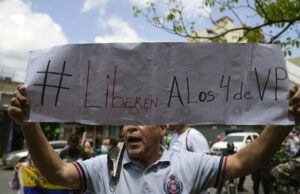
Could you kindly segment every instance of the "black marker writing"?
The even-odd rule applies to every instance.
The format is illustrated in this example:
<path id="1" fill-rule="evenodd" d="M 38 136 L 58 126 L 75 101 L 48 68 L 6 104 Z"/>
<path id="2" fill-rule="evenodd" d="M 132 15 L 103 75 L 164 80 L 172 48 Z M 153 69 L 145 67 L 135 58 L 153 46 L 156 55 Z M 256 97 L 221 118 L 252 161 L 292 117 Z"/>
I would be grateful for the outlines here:
<path id="1" fill-rule="evenodd" d="M 65 69 L 66 62 L 64 61 L 61 74 L 60 72 L 53 72 L 49 71 L 51 61 L 49 59 L 46 69 L 46 71 L 39 71 L 36 73 L 44 73 L 45 75 L 43 84 L 34 84 L 34 86 L 42 86 L 41 104 L 42 106 L 44 103 L 44 99 L 46 88 L 46 87 L 50 87 L 57 88 L 57 92 L 55 101 L 55 105 L 56 107 L 57 103 L 59 95 L 61 89 L 71 89 L 66 87 L 61 86 L 62 84 L 63 76 L 72 76 L 72 75 L 64 73 Z M 60 76 L 60 80 L 58 85 L 53 85 L 47 84 L 48 75 L 50 74 L 54 75 L 58 75 Z"/>
<path id="2" fill-rule="evenodd" d="M 275 99 L 277 102 L 277 96 L 278 84 L 278 80 L 283 80 L 287 79 L 287 72 L 281 67 L 276 67 L 275 70 L 276 86 L 275 84 Z M 279 71 L 279 69 L 283 71 L 284 75 L 284 77 L 283 78 L 279 78 L 278 69 Z"/>
<path id="3" fill-rule="evenodd" d="M 184 105 L 182 100 L 178 86 L 177 80 L 175 76 L 173 79 L 173 80 L 171 88 L 170 96 L 169 98 L 168 107 L 170 107 L 171 99 L 174 97 L 178 97 L 182 106 Z M 174 83 L 175 85 L 176 83 L 177 95 L 178 96 L 173 96 Z"/>
<path id="4" fill-rule="evenodd" d="M 220 88 L 227 88 L 226 95 L 226 102 L 228 102 L 229 92 L 230 78 L 232 77 L 228 76 L 228 78 L 227 85 L 223 85 L 224 75 L 222 75 L 221 83 L 220 84 Z"/>
<path id="5" fill-rule="evenodd" d="M 269 80 L 271 69 L 272 68 L 269 68 L 268 75 L 264 85 L 263 91 L 261 92 L 260 84 L 258 76 L 257 70 L 255 67 L 256 78 L 258 86 L 259 94 L 261 100 L 263 100 L 267 84 Z"/>
<path id="6" fill-rule="evenodd" d="M 190 101 L 190 94 L 189 81 L 188 76 L 186 79 L 187 83 L 187 87 L 188 99 L 187 104 L 192 103 L 199 103 L 196 101 Z M 200 99 L 200 96 L 199 97 Z"/>

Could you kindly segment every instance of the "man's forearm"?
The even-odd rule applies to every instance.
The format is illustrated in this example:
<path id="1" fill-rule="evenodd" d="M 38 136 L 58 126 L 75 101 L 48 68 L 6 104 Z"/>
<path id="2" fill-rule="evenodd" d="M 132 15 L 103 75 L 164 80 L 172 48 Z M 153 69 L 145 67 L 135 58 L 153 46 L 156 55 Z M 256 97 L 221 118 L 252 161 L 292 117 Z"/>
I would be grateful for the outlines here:
<path id="1" fill-rule="evenodd" d="M 62 167 L 63 162 L 48 142 L 41 129 L 39 124 L 37 123 L 23 123 L 21 126 L 31 157 L 33 160 L 35 164 L 45 177 L 50 181 L 57 178 L 56 176 L 59 171 L 60 167 Z"/>
<path id="2" fill-rule="evenodd" d="M 248 174 L 254 171 L 265 163 L 271 159 L 274 154 L 280 147 L 282 142 L 294 126 L 278 126 L 272 125 L 266 127 L 258 138 L 250 144 L 241 150 L 237 153 L 229 157 L 228 159 L 231 166 L 228 166 L 229 169 L 234 169 L 230 172 L 226 173 L 228 177 L 226 178 L 231 178 L 239 176 Z M 235 164 L 238 168 L 233 168 Z"/>
<path id="3" fill-rule="evenodd" d="M 50 183 L 54 184 L 58 184 L 76 189 L 80 189 L 80 177 L 75 167 L 71 164 L 63 162 L 48 142 L 41 129 L 39 123 L 30 123 L 24 122 L 24 115 L 28 112 L 29 108 L 29 100 L 24 95 L 25 91 L 25 87 L 22 83 L 15 92 L 13 97 L 11 100 L 11 105 L 8 109 L 8 113 L 10 117 L 15 123 L 19 124 L 23 132 L 26 141 L 28 146 L 29 152 L 35 164 Z"/>

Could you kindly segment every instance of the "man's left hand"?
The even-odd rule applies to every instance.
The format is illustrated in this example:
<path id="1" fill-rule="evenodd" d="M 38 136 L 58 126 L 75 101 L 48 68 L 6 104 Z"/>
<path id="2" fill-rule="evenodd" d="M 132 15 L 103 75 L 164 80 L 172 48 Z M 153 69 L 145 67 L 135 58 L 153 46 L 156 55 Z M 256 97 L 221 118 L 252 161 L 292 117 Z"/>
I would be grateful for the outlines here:
<path id="1" fill-rule="evenodd" d="M 290 91 L 289 108 L 288 107 L 290 113 L 291 112 L 294 116 L 296 126 L 298 124 L 300 124 L 300 91 L 296 85 L 292 83 L 290 85 Z"/>

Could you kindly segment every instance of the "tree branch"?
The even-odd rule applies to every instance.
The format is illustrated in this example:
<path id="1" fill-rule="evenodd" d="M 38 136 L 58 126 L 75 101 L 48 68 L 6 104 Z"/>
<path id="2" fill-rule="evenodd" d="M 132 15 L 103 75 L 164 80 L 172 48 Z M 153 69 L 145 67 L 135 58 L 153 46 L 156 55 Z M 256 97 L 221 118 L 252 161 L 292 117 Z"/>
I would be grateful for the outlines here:
<path id="1" fill-rule="evenodd" d="M 241 25 L 243 25 L 243 22 L 242 21 L 236 12 L 229 6 L 228 6 L 231 11 L 235 16 L 237 18 Z"/>
<path id="2" fill-rule="evenodd" d="M 257 25 L 253 27 L 247 26 L 245 25 L 231 29 L 227 29 L 223 26 L 216 24 L 219 28 L 225 30 L 221 33 L 217 34 L 215 33 L 211 36 L 200 36 L 199 37 L 197 33 L 193 33 L 197 30 L 188 29 L 189 23 L 187 25 L 185 22 L 182 14 L 183 8 L 182 3 L 180 8 L 176 7 L 175 9 L 180 10 L 175 13 L 175 18 L 171 20 L 173 25 L 172 28 L 167 27 L 171 25 L 165 25 L 169 22 L 163 17 L 158 17 L 155 7 L 152 5 L 150 3 L 147 9 L 146 8 L 147 12 L 141 12 L 146 18 L 149 23 L 154 26 L 162 29 L 169 33 L 185 38 L 198 39 L 202 39 L 211 40 L 223 37 L 227 34 L 231 32 L 238 31 L 245 31 L 244 36 L 240 37 L 241 38 L 245 37 L 249 32 L 269 26 L 280 23 L 288 23 L 288 25 L 278 33 L 275 36 L 271 37 L 269 43 L 272 43 L 298 21 L 300 21 L 300 16 L 291 19 L 287 19 L 271 20 L 264 9 L 261 8 L 262 13 L 261 17 L 264 17 L 266 22 L 262 24 Z M 233 8 L 236 7 L 231 7 L 228 3 L 216 2 L 225 7 L 226 7 L 234 14 L 241 24 L 243 23 Z M 249 3 L 248 0 L 246 0 L 247 4 L 246 8 L 247 7 L 257 12 Z M 262 7 L 259 0 L 255 0 L 255 1 L 259 7 Z M 181 26 L 183 30 L 178 31 L 176 28 L 177 26 Z M 214 22 L 211 13 L 210 18 L 212 22 Z M 162 18 L 162 22 L 160 19 L 157 18 Z M 157 20 L 152 19 L 156 18 Z M 171 9 L 171 7 L 168 8 Z"/>
<path id="3" fill-rule="evenodd" d="M 264 16 L 269 23 L 270 21 L 270 20 L 266 12 L 263 8 L 263 7 L 259 1 L 260 0 L 255 0 L 255 3 L 257 3 L 259 7 L 262 11 L 264 15 Z M 260 15 L 258 12 L 257 13 Z M 262 17 L 263 17 L 263 16 L 262 15 Z"/>
<path id="4" fill-rule="evenodd" d="M 272 44 L 274 41 L 275 40 L 282 34 L 287 30 L 288 30 L 289 27 L 294 24 L 294 22 L 290 22 L 285 28 L 276 35 L 271 38 L 271 39 L 268 43 L 268 44 Z"/>
<path id="5" fill-rule="evenodd" d="M 289 27 L 295 23 L 296 21 L 300 21 L 300 16 L 292 20 L 286 20 L 286 19 L 275 21 L 270 21 L 269 23 L 265 23 L 260 25 L 258 25 L 254 27 L 250 27 L 244 26 L 246 27 L 241 27 L 237 28 L 229 29 L 222 33 L 215 36 L 209 37 L 202 37 L 190 35 L 187 35 L 187 37 L 195 39 L 208 39 L 213 40 L 211 39 L 219 38 L 229 33 L 230 32 L 241 30 L 247 31 L 245 32 L 247 33 L 251 31 L 255 31 L 254 30 L 262 28 L 266 26 L 269 26 L 273 24 L 280 23 L 288 23 L 290 24 Z M 282 34 L 277 34 L 279 35 L 278 37 Z M 286 28 L 285 32 L 287 30 Z"/>

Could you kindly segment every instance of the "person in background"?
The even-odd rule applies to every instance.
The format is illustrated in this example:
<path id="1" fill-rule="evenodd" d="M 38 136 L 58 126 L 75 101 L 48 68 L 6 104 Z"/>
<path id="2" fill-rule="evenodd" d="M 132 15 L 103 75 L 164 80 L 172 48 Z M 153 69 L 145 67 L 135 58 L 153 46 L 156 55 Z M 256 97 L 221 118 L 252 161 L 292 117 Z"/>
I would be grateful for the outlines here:
<path id="1" fill-rule="evenodd" d="M 292 137 L 298 145 L 300 144 L 300 140 L 296 130 L 294 128 L 291 133 L 290 131 L 291 138 Z"/>
<path id="2" fill-rule="evenodd" d="M 217 136 L 217 141 L 221 141 L 223 138 L 222 136 Z"/>
<path id="3" fill-rule="evenodd" d="M 102 146 L 105 146 L 107 148 L 108 152 L 114 148 L 114 147 L 118 145 L 118 141 L 119 142 L 117 138 L 113 137 L 107 137 L 103 139 Z"/>
<path id="4" fill-rule="evenodd" d="M 238 188 L 238 192 L 248 192 L 248 190 L 244 188 L 244 183 L 246 178 L 247 177 L 243 176 L 239 178 Z"/>
<path id="5" fill-rule="evenodd" d="M 56 127 L 55 130 L 55 140 L 59 140 L 60 132 L 61 134 L 61 129 L 58 127 Z"/>
<path id="6" fill-rule="evenodd" d="M 27 162 L 23 164 L 22 163 L 18 163 L 14 166 L 14 170 L 13 179 L 9 182 L 9 186 L 12 190 L 16 190 L 17 192 L 17 194 L 21 194 L 22 193 L 20 189 L 20 183 L 18 175 L 18 169 L 19 169 L 21 165 L 28 165 L 26 164 L 30 162 Z"/>
<path id="7" fill-rule="evenodd" d="M 44 128 L 44 132 L 46 137 L 48 141 L 53 140 L 54 135 L 53 134 L 51 128 L 51 126 L 50 125 L 46 125 Z"/>
<path id="8" fill-rule="evenodd" d="M 169 129 L 176 132 L 172 137 L 170 141 L 169 150 L 176 151 L 187 150 L 185 151 L 196 152 L 209 153 L 209 148 L 208 143 L 206 139 L 202 134 L 202 133 L 195 129 L 187 126 L 188 125 L 169 125 Z"/>
<path id="9" fill-rule="evenodd" d="M 293 158 L 291 158 L 288 162 L 282 163 L 274 167 L 271 171 L 271 173 L 276 180 L 276 186 L 281 185 L 283 185 L 287 187 L 294 187 L 295 189 L 299 188 L 300 182 L 300 156 Z M 293 194 L 294 193 L 299 193 L 299 190 L 294 190 Z M 292 188 L 291 191 L 293 191 Z"/>
<path id="10" fill-rule="evenodd" d="M 68 139 L 68 147 L 61 151 L 59 157 L 60 155 L 60 158 L 67 162 L 72 162 L 80 159 L 85 160 L 89 158 L 88 154 L 80 147 L 79 141 L 79 137 L 75 134 L 71 134 Z"/>
<path id="11" fill-rule="evenodd" d="M 24 193 L 21 190 L 20 182 L 18 174 L 18 171 L 19 169 L 22 165 L 33 169 L 34 168 L 36 168 L 33 161 L 32 160 L 30 156 L 28 156 L 28 161 L 24 162 L 20 162 L 18 163 L 14 166 L 14 170 L 13 179 L 9 182 L 9 186 L 12 190 L 16 190 L 17 192 L 17 194 L 19 194 Z"/>
<path id="12" fill-rule="evenodd" d="M 93 153 L 93 152 L 90 142 L 87 140 L 86 139 L 83 145 L 83 150 L 87 153 L 90 158 L 91 156 Z"/>
<path id="13" fill-rule="evenodd" d="M 272 178 L 271 175 L 271 171 L 272 167 L 270 163 L 271 162 L 267 162 L 267 163 L 258 169 L 253 173 L 252 173 L 251 177 L 253 182 L 253 190 L 254 194 L 259 194 L 259 186 L 261 182 L 263 188 L 264 194 L 268 194 L 270 193 L 271 183 Z"/>
<path id="14" fill-rule="evenodd" d="M 292 157 L 296 157 L 298 155 L 299 151 L 299 139 L 293 132 L 293 131 L 289 133 L 289 138 L 288 140 L 290 147 L 289 149 L 291 154 L 292 154 Z"/>

